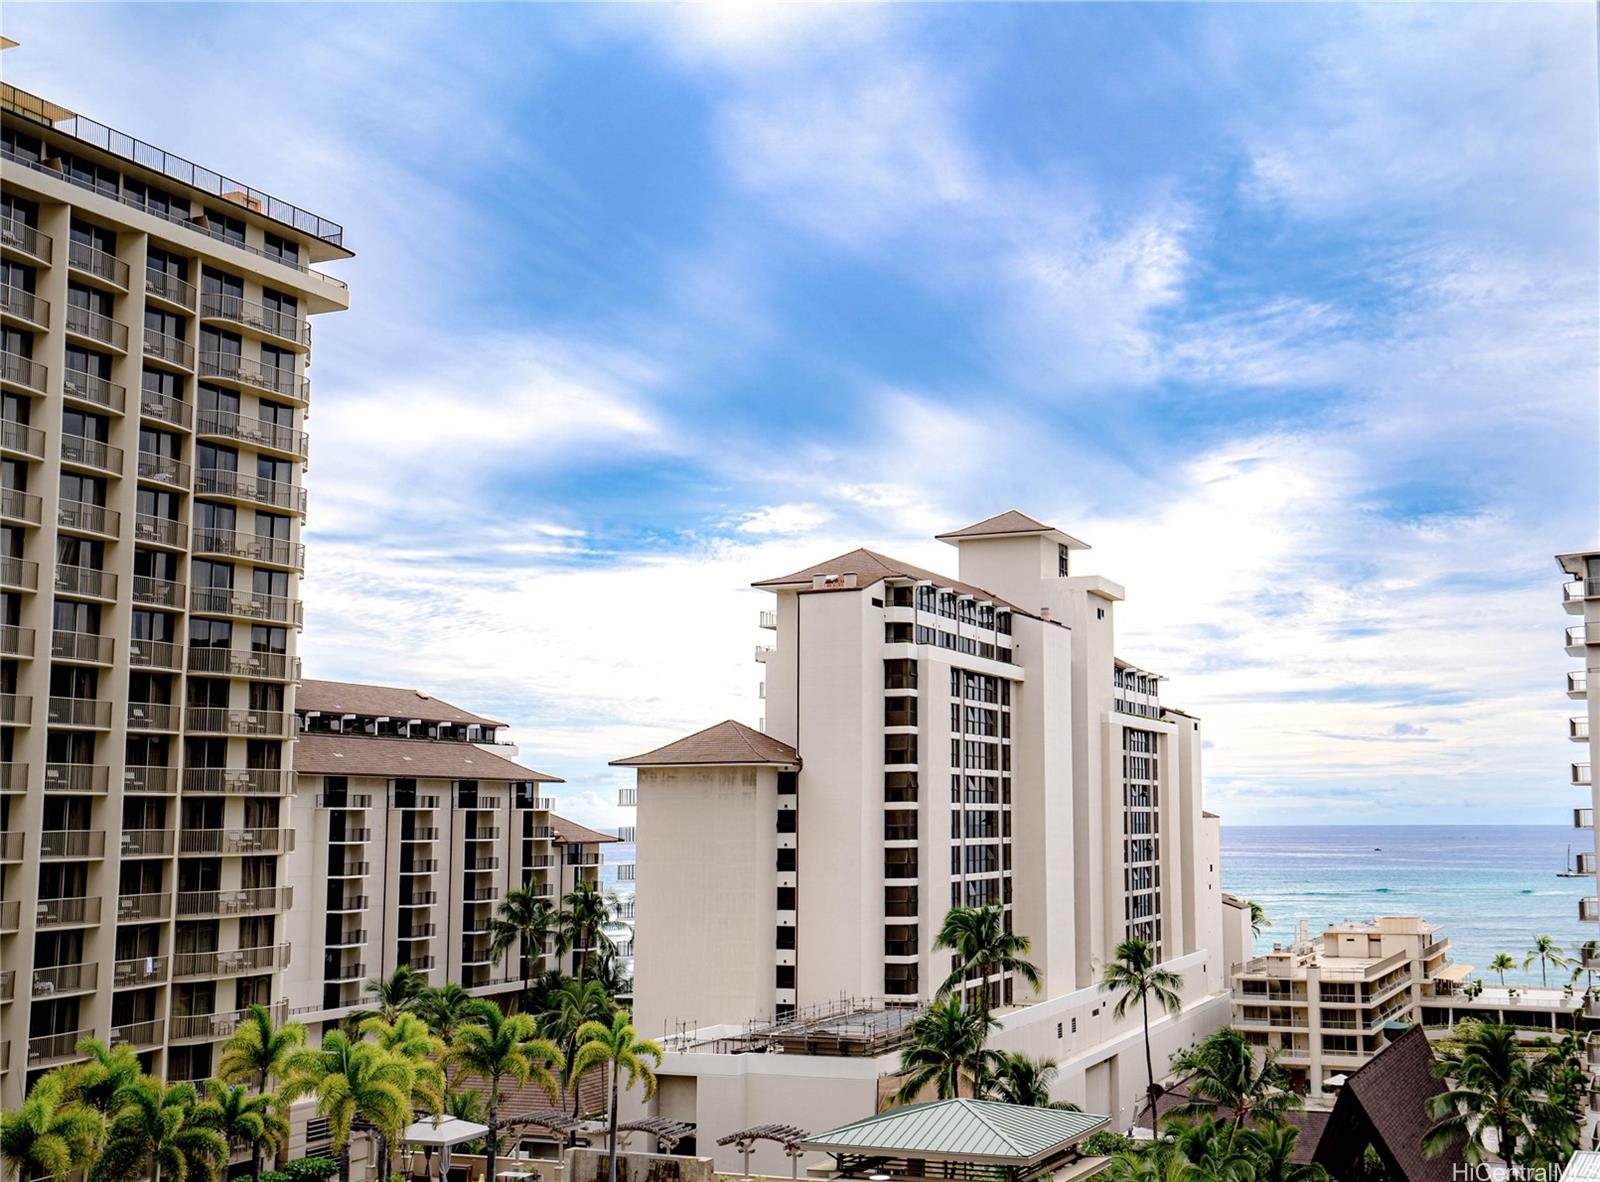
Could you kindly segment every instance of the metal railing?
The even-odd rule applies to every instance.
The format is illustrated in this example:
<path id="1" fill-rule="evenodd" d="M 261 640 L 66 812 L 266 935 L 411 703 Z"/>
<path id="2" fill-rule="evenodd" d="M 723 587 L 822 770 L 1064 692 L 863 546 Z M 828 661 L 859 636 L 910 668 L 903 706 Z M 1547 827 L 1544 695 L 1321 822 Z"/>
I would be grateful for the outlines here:
<path id="1" fill-rule="evenodd" d="M 180 549 L 184 545 L 185 527 L 182 522 L 173 519 L 137 512 L 135 520 L 135 539 L 140 542 L 151 543 Z"/>
<path id="2" fill-rule="evenodd" d="M 17 453 L 33 459 L 44 459 L 45 441 L 43 432 L 35 428 L 7 419 L 0 421 L 0 449 Z"/>
<path id="3" fill-rule="evenodd" d="M 300 680 L 300 658 L 291 658 L 285 654 L 215 647 L 189 647 L 188 652 L 188 668 L 191 673 L 227 675 L 275 680 Z"/>
<path id="4" fill-rule="evenodd" d="M 44 769 L 44 789 L 48 792 L 103 794 L 108 790 L 109 769 L 106 765 L 76 763 L 46 762 Z"/>
<path id="5" fill-rule="evenodd" d="M 286 738 L 293 736 L 296 717 L 291 712 L 190 706 L 186 709 L 185 729 L 196 734 L 234 735 Z"/>
<path id="6" fill-rule="evenodd" d="M 83 1057 L 77 1051 L 78 1042 L 95 1037 L 95 1029 L 90 1028 L 77 1031 L 34 1036 L 27 1040 L 29 1068 L 51 1061 Z"/>
<path id="7" fill-rule="evenodd" d="M 308 453 L 308 439 L 304 432 L 228 411 L 201 409 L 196 416 L 195 432 L 200 435 L 233 439 L 253 446 L 259 449 L 277 451 L 304 460 Z"/>
<path id="8" fill-rule="evenodd" d="M 244 769 L 186 768 L 183 774 L 185 793 L 216 795 L 286 796 L 292 792 L 294 785 L 294 773 L 280 769 Z"/>
<path id="9" fill-rule="evenodd" d="M 291 828 L 248 828 L 244 829 L 185 829 L 179 835 L 179 854 L 227 854 L 250 855 L 260 853 L 291 852 L 295 847 L 295 830 Z"/>
<path id="10" fill-rule="evenodd" d="M 183 648 L 176 643 L 135 638 L 129 641 L 129 664 L 134 667 L 176 671 L 181 669 Z"/>
<path id="11" fill-rule="evenodd" d="M 261 333 L 309 347 L 311 340 L 310 322 L 297 314 L 268 308 L 261 304 L 219 292 L 203 292 L 200 301 L 200 314 L 202 318 L 222 320 L 252 328 Z"/>
<path id="12" fill-rule="evenodd" d="M 80 501 L 61 500 L 58 504 L 57 524 L 61 528 L 114 538 L 120 530 L 120 515 L 118 511 Z"/>
<path id="13" fill-rule="evenodd" d="M 71 239 L 68 251 L 68 267 L 92 275 L 123 290 L 127 290 L 130 271 L 128 265 L 114 256 L 87 243 Z"/>
<path id="14" fill-rule="evenodd" d="M 177 898 L 177 915 L 183 918 L 221 917 L 287 910 L 293 906 L 293 887 L 278 887 L 261 887 L 226 890 L 191 891 L 179 892 Z"/>
<path id="15" fill-rule="evenodd" d="M 160 422 L 186 429 L 191 426 L 193 409 L 189 403 L 152 390 L 141 390 L 140 414 L 144 417 Z"/>
<path id="16" fill-rule="evenodd" d="M 90 598 L 115 599 L 117 592 L 117 577 L 116 573 L 58 563 L 55 568 L 54 586 L 58 593 L 81 596 Z"/>
<path id="17" fill-rule="evenodd" d="M 87 925 L 99 924 L 102 899 L 98 896 L 81 896 L 55 899 L 40 899 L 37 904 L 35 921 L 38 926 Z"/>
<path id="18" fill-rule="evenodd" d="M 125 858 L 163 856 L 170 855 L 174 849 L 174 833 L 167 829 L 124 829 L 120 837 L 120 856 Z"/>
<path id="19" fill-rule="evenodd" d="M 196 290 L 193 285 L 176 276 L 147 267 L 145 274 L 146 294 L 191 311 L 196 307 Z"/>
<path id="20" fill-rule="evenodd" d="M 105 843 L 105 832 L 101 830 L 45 830 L 40 833 L 39 852 L 40 858 L 64 858 L 97 859 L 104 857 Z"/>
<path id="21" fill-rule="evenodd" d="M 174 1040 L 196 1038 L 216 1039 L 230 1036 L 247 1015 L 247 1010 L 238 1010 L 230 1012 L 176 1015 L 171 1020 L 170 1038 Z M 289 1018 L 289 1010 L 287 999 L 269 1006 L 275 1023 L 281 1024 Z"/>
<path id="22" fill-rule="evenodd" d="M 91 962 L 47 967 L 36 967 L 32 972 L 31 992 L 35 997 L 46 996 L 59 992 L 70 992 L 96 989 L 98 979 L 98 962 Z"/>
<path id="23" fill-rule="evenodd" d="M 111 724 L 111 703 L 105 700 L 59 696 L 48 697 L 47 715 L 48 723 L 53 726 L 86 729 L 109 729 Z"/>
<path id="24" fill-rule="evenodd" d="M 38 562 L 8 556 L 0 557 L 0 588 L 33 591 L 38 589 Z"/>
<path id="25" fill-rule="evenodd" d="M 247 560 L 260 564 L 290 567 L 297 570 L 304 569 L 304 545 L 290 541 L 232 531 L 220 531 L 199 529 L 194 532 L 193 550 L 197 553 L 223 555 Z"/>
<path id="26" fill-rule="evenodd" d="M 44 393 L 47 385 L 47 372 L 46 368 L 21 355 L 7 351 L 0 351 L 0 380 L 21 386 L 35 392 Z"/>
<path id="27" fill-rule="evenodd" d="M 27 695 L 3 694 L 0 698 L 0 722 L 15 725 L 30 725 L 32 720 L 32 697 Z"/>
<path id="28" fill-rule="evenodd" d="M 184 583 L 135 574 L 133 581 L 132 597 L 135 603 L 181 610 L 184 602 L 186 587 Z"/>
<path id="29" fill-rule="evenodd" d="M 117 899 L 117 922 L 132 922 L 167 918 L 171 917 L 172 895 L 169 891 L 127 895 L 119 895 Z"/>
<path id="30" fill-rule="evenodd" d="M 198 371 L 200 376 L 228 381 L 304 402 L 310 401 L 310 380 L 298 375 L 293 367 L 268 366 L 235 354 L 216 351 L 206 351 L 198 354 Z"/>
<path id="31" fill-rule="evenodd" d="M 22 288 L 11 284 L 0 284 L 0 306 L 5 312 L 43 328 L 47 328 L 49 320 L 49 302 Z"/>
<path id="32" fill-rule="evenodd" d="M 86 663 L 111 664 L 113 659 L 114 645 L 113 638 L 55 628 L 52 632 L 51 652 L 54 659 Z"/>
<path id="33" fill-rule="evenodd" d="M 235 975 L 288 966 L 290 958 L 290 944 L 281 944 L 214 952 L 181 952 L 173 954 L 173 975 L 174 979 Z"/>
<path id="34" fill-rule="evenodd" d="M 0 489 L 0 517 L 27 524 L 38 525 L 42 523 L 42 500 L 38 495 L 29 494 L 13 488 Z"/>
<path id="35" fill-rule="evenodd" d="M 73 434 L 63 434 L 61 441 L 61 458 L 64 463 L 86 467 L 112 474 L 120 474 L 123 464 L 123 451 L 119 448 L 100 441 Z"/>
<path id="36" fill-rule="evenodd" d="M 195 351 L 193 346 L 182 339 L 147 328 L 143 334 L 143 352 L 146 356 L 186 370 L 193 370 L 195 363 Z"/>
<path id="37" fill-rule="evenodd" d="M 140 1047 L 161 1045 L 164 1041 L 164 1029 L 165 1023 L 163 1019 L 151 1019 L 145 1021 L 112 1027 L 108 1042 L 111 1047 L 124 1044 Z"/>
<path id="38" fill-rule="evenodd" d="M 127 351 L 129 331 L 127 326 L 110 318 L 81 305 L 69 303 L 66 307 L 65 323 L 67 331 L 90 339 L 123 352 Z"/>
<path id="39" fill-rule="evenodd" d="M 160 765 L 130 765 L 125 768 L 125 791 L 137 793 L 169 795 L 176 794 L 178 785 L 178 772 L 176 768 Z"/>
<path id="40" fill-rule="evenodd" d="M 66 369 L 63 374 L 63 392 L 65 396 L 119 413 L 123 413 L 126 405 L 126 391 L 124 387 L 99 376 L 82 370 Z"/>
<path id="41" fill-rule="evenodd" d="M 11 625 L 0 625 L 0 656 L 10 656 L 30 659 L 34 656 L 35 640 L 34 629 Z"/>
<path id="42" fill-rule="evenodd" d="M 189 477 L 189 464 L 170 456 L 164 456 L 142 450 L 137 453 L 137 474 L 139 478 L 180 488 L 187 488 Z"/>
<path id="43" fill-rule="evenodd" d="M 258 621 L 282 623 L 299 627 L 303 626 L 303 604 L 299 599 L 239 589 L 196 587 L 191 590 L 190 605 L 191 612 L 210 615 L 221 615 Z"/>
<path id="44" fill-rule="evenodd" d="M 264 478 L 225 469 L 202 467 L 195 470 L 195 490 L 196 494 L 224 496 L 259 504 L 295 511 L 303 516 L 306 511 L 306 490 L 291 483 Z"/>
<path id="45" fill-rule="evenodd" d="M 48 265 L 52 260 L 53 242 L 50 236 L 16 218 L 0 215 L 0 243 L 6 246 L 31 256 Z"/>

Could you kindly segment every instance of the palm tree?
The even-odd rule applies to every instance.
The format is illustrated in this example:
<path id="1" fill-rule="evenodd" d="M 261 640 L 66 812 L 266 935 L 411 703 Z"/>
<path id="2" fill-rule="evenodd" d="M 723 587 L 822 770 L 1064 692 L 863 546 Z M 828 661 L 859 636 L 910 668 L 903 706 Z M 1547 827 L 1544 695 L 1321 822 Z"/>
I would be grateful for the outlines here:
<path id="1" fill-rule="evenodd" d="M 496 915 L 490 922 L 490 955 L 496 966 L 514 945 L 519 946 L 520 984 L 519 997 L 527 991 L 532 963 L 543 954 L 546 943 L 557 930 L 557 914 L 548 902 L 534 894 L 531 886 L 510 890 L 499 904 Z"/>
<path id="2" fill-rule="evenodd" d="M 1120 1021 L 1133 1003 L 1137 1001 L 1141 1011 L 1147 1067 L 1148 1099 L 1153 1115 L 1158 1093 L 1154 1078 L 1149 1026 L 1149 1000 L 1153 997 L 1167 1014 L 1181 1011 L 1182 1003 L 1178 992 L 1184 986 L 1181 975 L 1156 965 L 1152 946 L 1147 941 L 1131 938 L 1118 945 L 1114 959 L 1106 965 L 1100 989 L 1118 994 L 1113 1015 Z"/>
<path id="3" fill-rule="evenodd" d="M 346 1020 L 356 1028 L 369 1017 L 378 1016 L 391 1023 L 402 1013 L 415 1008 L 427 989 L 426 979 L 409 965 L 399 965 L 388 978 L 373 977 L 365 983 L 363 994 L 377 1003 L 376 1009 L 359 1011 Z"/>
<path id="4" fill-rule="evenodd" d="M 421 1109 L 436 1115 L 443 1111 L 446 1080 L 438 1060 L 445 1052 L 445 1044 L 429 1030 L 427 1023 L 414 1012 L 401 1012 L 392 1023 L 375 1016 L 362 1022 L 360 1033 L 382 1050 L 407 1062 L 413 1072 L 410 1100 L 414 1112 Z M 385 1179 L 391 1175 L 390 1154 L 393 1147 L 389 1137 L 380 1131 L 378 1155 Z"/>
<path id="5" fill-rule="evenodd" d="M 1329 1177 L 1325 1168 L 1315 1164 L 1295 1163 L 1293 1153 L 1301 1129 L 1289 1123 L 1268 1122 L 1258 1129 L 1246 1131 L 1250 1164 L 1253 1168 L 1253 1182 L 1328 1182 Z"/>
<path id="6" fill-rule="evenodd" d="M 459 1029 L 454 1044 L 448 1052 L 448 1061 L 466 1073 L 480 1076 L 489 1085 L 486 1151 L 486 1178 L 496 1179 L 496 1160 L 498 1144 L 498 1114 L 502 1081 L 509 1078 L 520 1085 L 533 1081 L 545 1092 L 553 1105 L 557 1099 L 559 1089 L 553 1072 L 564 1069 L 565 1060 L 556 1044 L 539 1035 L 534 1019 L 524 1014 L 506 1015 L 490 1003 L 480 1002 L 476 1021 Z"/>
<path id="7" fill-rule="evenodd" d="M 617 1012 L 608 1026 L 599 1022 L 588 1022 L 577 1031 L 578 1048 L 570 1066 L 574 1080 L 591 1067 L 607 1065 L 610 1073 L 609 1138 L 609 1182 L 617 1182 L 616 1140 L 618 1120 L 619 1076 L 627 1071 L 627 1089 L 642 1080 L 645 1100 L 655 1093 L 656 1078 L 649 1059 L 659 1068 L 663 1058 L 662 1048 L 654 1041 L 640 1038 L 624 1013 Z"/>
<path id="8" fill-rule="evenodd" d="M 277 1026 L 268 1007 L 257 1004 L 248 1007 L 239 1024 L 223 1044 L 218 1066 L 219 1079 L 227 1083 L 252 1085 L 259 1094 L 266 1095 L 274 1082 L 285 1080 L 310 1053 L 306 1046 L 306 1030 L 300 1023 L 290 1022 Z M 264 1146 L 259 1141 L 252 1144 L 252 1182 L 260 1182 Z M 282 1148 L 280 1144 L 272 1149 L 274 1159 Z"/>
<path id="9" fill-rule="evenodd" d="M 214 1129 L 225 1137 L 231 1147 L 248 1144 L 251 1149 L 251 1175 L 254 1182 L 260 1182 L 263 1151 L 278 1152 L 288 1144 L 291 1130 L 274 1096 L 263 1093 L 252 1094 L 247 1087 L 214 1079 L 206 1081 L 206 1102 L 196 1107 L 194 1121 Z"/>
<path id="10" fill-rule="evenodd" d="M 1553 937 L 1546 935 L 1534 935 L 1532 944 L 1522 967 L 1529 969 L 1536 960 L 1541 966 L 1541 985 L 1548 985 L 1546 966 L 1564 967 L 1568 962 L 1563 948 L 1555 943 Z"/>
<path id="11" fill-rule="evenodd" d="M 1231 1150 L 1237 1132 L 1255 1116 L 1276 1124 L 1284 1112 L 1302 1106 L 1304 1102 L 1291 1089 L 1287 1074 L 1276 1064 L 1278 1050 L 1266 1049 L 1258 1060 L 1255 1049 L 1240 1031 L 1226 1026 L 1172 1059 L 1173 1071 L 1188 1075 L 1188 1101 L 1172 1110 L 1171 1116 L 1180 1119 L 1216 1115 L 1223 1109 L 1232 1111 L 1227 1147 Z"/>
<path id="12" fill-rule="evenodd" d="M 227 1165 L 230 1148 L 226 1137 L 208 1122 L 212 1119 L 199 1108 L 194 1089 L 186 1083 L 164 1085 L 153 1077 L 143 1076 L 119 1088 L 113 1101 L 116 1114 L 108 1129 L 102 1153 L 90 1172 L 92 1182 L 128 1182 L 145 1177 L 151 1182 L 215 1182 Z"/>
<path id="13" fill-rule="evenodd" d="M 392 1137 L 413 1120 L 414 1069 L 410 1063 L 370 1042 L 352 1040 L 340 1029 L 326 1031 L 319 1049 L 302 1063 L 280 1091 L 280 1099 L 286 1104 L 303 1095 L 316 1096 L 319 1115 L 328 1120 L 333 1148 L 338 1157 L 340 1182 L 350 1182 L 349 1141 L 353 1122 L 358 1118 Z"/>
<path id="14" fill-rule="evenodd" d="M 576 974 L 578 980 L 584 980 L 590 954 L 605 937 L 602 928 L 612 920 L 613 914 L 609 900 L 591 883 L 580 879 L 562 901 L 564 909 L 558 921 L 562 937 L 563 950 L 576 949 L 579 953 Z"/>
<path id="15" fill-rule="evenodd" d="M 1029 939 L 1006 929 L 1003 906 L 955 907 L 948 911 L 934 943 L 935 949 L 951 949 L 955 954 L 955 967 L 938 989 L 943 996 L 963 986 L 975 974 L 979 980 L 975 1007 L 983 1017 L 986 1043 L 991 998 L 988 977 L 998 972 L 1022 977 L 1037 991 L 1041 985 L 1037 967 L 1024 958 L 1032 945 Z M 985 1047 L 980 1043 L 973 1064 L 974 1093 L 982 1091 L 982 1054 Z"/>
<path id="16" fill-rule="evenodd" d="M 55 1069 L 64 1082 L 63 1100 L 81 1102 L 110 1119 L 115 1113 L 117 1094 L 124 1088 L 138 1081 L 145 1074 L 133 1049 L 128 1043 L 111 1047 L 93 1038 L 80 1041 L 75 1049 L 86 1057 L 84 1061 Z"/>
<path id="17" fill-rule="evenodd" d="M 614 1001 L 599 982 L 567 979 L 549 994 L 546 1011 L 539 1017 L 542 1032 L 557 1043 L 569 1065 L 575 1061 L 579 1030 L 591 1022 L 610 1023 L 616 1008 Z M 574 1117 L 580 1115 L 579 1080 L 577 1075 L 569 1074 L 568 1085 L 572 1092 Z"/>
<path id="18" fill-rule="evenodd" d="M 1113 1155 L 1105 1168 L 1096 1178 L 1102 1182 L 1206 1182 L 1204 1175 L 1168 1141 L 1151 1143 L 1140 1150 L 1124 1150 Z"/>
<path id="19" fill-rule="evenodd" d="M 47 1175 L 58 1182 L 95 1162 L 105 1130 L 105 1118 L 94 1107 L 66 1098 L 67 1080 L 53 1071 L 44 1076 L 29 1090 L 16 1112 L 0 1112 L 0 1177 L 12 1177 L 21 1182 Z"/>
<path id="20" fill-rule="evenodd" d="M 1494 955 L 1488 965 L 1489 970 L 1498 973 L 1501 985 L 1505 986 L 1505 972 L 1517 969 L 1517 964 L 1515 959 L 1505 952 L 1501 952 Z"/>
<path id="21" fill-rule="evenodd" d="M 1263 905 L 1256 900 L 1246 900 L 1245 903 L 1249 913 L 1249 922 L 1253 937 L 1259 938 L 1265 928 L 1271 922 Z"/>
<path id="22" fill-rule="evenodd" d="M 901 1072 L 907 1075 L 895 1098 L 900 1102 L 909 1104 L 929 1084 L 935 1085 L 939 1099 L 951 1099 L 960 1095 L 963 1068 L 979 1062 L 987 1053 L 983 1050 L 990 1029 L 997 1024 L 987 1013 L 967 1008 L 959 997 L 951 995 L 935 1001 L 908 1027 L 908 1040 L 901 1053 Z M 972 1094 L 976 1097 L 978 1090 L 974 1080 Z"/>
<path id="23" fill-rule="evenodd" d="M 1423 1156 L 1436 1157 L 1464 1138 L 1463 1156 L 1469 1165 L 1477 1165 L 1486 1159 L 1485 1133 L 1493 1131 L 1499 1157 L 1506 1163 L 1516 1163 L 1518 1142 L 1532 1139 L 1541 1132 L 1553 1135 L 1574 1125 L 1572 1116 L 1545 1096 L 1550 1080 L 1550 1059 L 1523 1055 L 1514 1027 L 1480 1024 L 1464 1030 L 1458 1050 L 1441 1054 L 1434 1070 L 1451 1082 L 1448 1090 L 1428 1100 L 1427 1113 L 1432 1123 L 1422 1139 Z"/>
<path id="24" fill-rule="evenodd" d="M 987 1098 L 1022 1106 L 1048 1108 L 1070 1111 L 1082 1111 L 1077 1105 L 1064 1101 L 1053 1101 L 1049 1093 L 1059 1073 L 1055 1061 L 1047 1058 L 1033 1059 L 1019 1052 L 996 1054 L 991 1070 Z"/>
<path id="25" fill-rule="evenodd" d="M 477 1007 L 477 1001 L 459 982 L 451 981 L 440 987 L 426 989 L 417 1000 L 414 1012 L 426 1022 L 429 1028 L 447 1047 L 453 1042 L 456 1030 L 472 1020 Z"/>

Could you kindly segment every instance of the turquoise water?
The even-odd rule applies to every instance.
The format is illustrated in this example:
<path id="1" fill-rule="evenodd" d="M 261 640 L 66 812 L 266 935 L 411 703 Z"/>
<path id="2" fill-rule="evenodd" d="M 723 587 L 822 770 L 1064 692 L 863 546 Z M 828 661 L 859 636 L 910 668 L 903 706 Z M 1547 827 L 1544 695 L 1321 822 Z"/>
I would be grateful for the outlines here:
<path id="1" fill-rule="evenodd" d="M 1371 918 L 1377 914 L 1418 914 L 1443 926 L 1442 935 L 1452 941 L 1451 959 L 1476 966 L 1473 975 L 1495 982 L 1487 967 L 1495 952 L 1507 951 L 1521 963 L 1533 933 L 1550 935 L 1570 951 L 1600 931 L 1577 920 L 1578 899 L 1595 891 L 1595 879 L 1559 879 L 1570 845 L 1574 852 L 1592 848 L 1590 832 L 1555 826 L 1385 826 L 1345 827 L 1223 826 L 1223 890 L 1263 903 L 1272 922 L 1257 944 L 1260 952 L 1274 941 L 1291 941 L 1300 918 L 1309 919 L 1313 935 L 1328 921 Z M 1508 981 L 1538 982 L 1538 965 L 1506 975 Z"/>

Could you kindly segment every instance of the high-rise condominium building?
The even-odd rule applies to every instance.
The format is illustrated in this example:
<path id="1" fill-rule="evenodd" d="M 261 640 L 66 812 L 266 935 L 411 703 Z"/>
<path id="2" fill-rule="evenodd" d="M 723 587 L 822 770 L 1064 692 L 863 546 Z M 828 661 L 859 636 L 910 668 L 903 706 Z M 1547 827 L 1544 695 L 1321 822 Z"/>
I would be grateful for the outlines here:
<path id="1" fill-rule="evenodd" d="M 291 958 L 286 925 L 289 861 L 298 841 L 289 810 L 303 521 L 312 316 L 347 307 L 347 287 L 315 265 L 349 256 L 340 225 L 8 85 L 0 87 L 0 318 L 3 427 L 0 444 L 0 1014 L 0 1103 L 13 1106 L 36 1073 L 71 1058 L 84 1035 L 136 1047 L 151 1068 L 173 1079 L 197 1076 L 242 1005 L 284 999 Z"/>
<path id="2" fill-rule="evenodd" d="M 1218 819 L 1202 811 L 1199 720 L 1160 703 L 1158 676 L 1117 658 L 1114 627 L 1122 586 L 1076 569 L 1086 544 L 1015 511 L 940 536 L 958 551 L 959 577 L 951 578 L 863 548 L 757 585 L 777 598 L 762 620 L 777 641 L 756 651 L 766 670 L 764 733 L 730 721 L 618 764 L 638 768 L 638 877 L 635 997 L 639 1028 L 653 1036 L 784 1017 L 846 997 L 907 1006 L 930 1000 L 953 968 L 953 956 L 933 944 L 949 908 L 1000 904 L 1006 925 L 1029 937 L 1042 980 L 1038 1000 L 1087 991 L 1086 1022 L 1101 972 L 1123 939 L 1149 940 L 1162 961 L 1187 967 L 1197 998 L 1224 994 Z M 1037 1000 L 1028 984 L 1001 973 L 964 983 L 969 996 L 984 988 L 998 1006 Z M 1115 1112 L 1107 1081 L 1101 1109 Z"/>
<path id="3" fill-rule="evenodd" d="M 1567 734 L 1575 752 L 1570 764 L 1570 784 L 1580 791 L 1583 803 L 1574 808 L 1574 824 L 1577 829 L 1590 831 L 1591 848 L 1577 854 L 1576 871 L 1592 877 L 1600 860 L 1600 840 L 1593 837 L 1595 812 L 1600 802 L 1590 764 L 1590 737 L 1600 723 L 1600 696 L 1589 694 L 1589 688 L 1600 674 L 1600 549 L 1557 555 L 1557 560 L 1567 579 L 1563 586 L 1563 603 L 1568 614 L 1581 620 L 1566 627 L 1566 653 L 1583 661 L 1583 666 L 1566 674 L 1566 696 L 1579 703 L 1581 712 L 1569 718 Z M 1580 899 L 1580 919 L 1591 924 L 1600 920 L 1600 901 L 1592 895 Z M 1589 950 L 1581 952 L 1585 968 L 1600 970 L 1600 956 Z M 1600 941 L 1600 929 L 1592 937 Z"/>

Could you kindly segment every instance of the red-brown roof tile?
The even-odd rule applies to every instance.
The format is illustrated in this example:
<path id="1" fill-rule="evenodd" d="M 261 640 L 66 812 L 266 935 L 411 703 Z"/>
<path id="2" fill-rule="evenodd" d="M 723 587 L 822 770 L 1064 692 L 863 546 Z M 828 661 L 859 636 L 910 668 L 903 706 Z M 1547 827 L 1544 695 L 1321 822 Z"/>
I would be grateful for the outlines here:
<path id="1" fill-rule="evenodd" d="M 791 746 L 735 721 L 728 720 L 643 754 L 611 761 L 611 766 L 632 767 L 691 766 L 800 765 L 801 757 Z"/>

